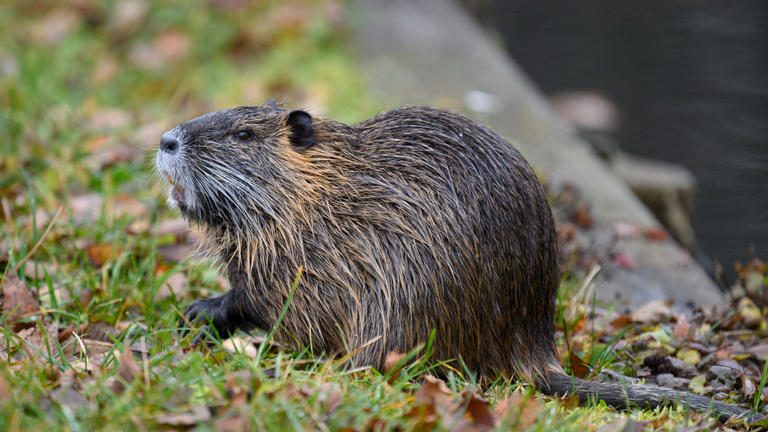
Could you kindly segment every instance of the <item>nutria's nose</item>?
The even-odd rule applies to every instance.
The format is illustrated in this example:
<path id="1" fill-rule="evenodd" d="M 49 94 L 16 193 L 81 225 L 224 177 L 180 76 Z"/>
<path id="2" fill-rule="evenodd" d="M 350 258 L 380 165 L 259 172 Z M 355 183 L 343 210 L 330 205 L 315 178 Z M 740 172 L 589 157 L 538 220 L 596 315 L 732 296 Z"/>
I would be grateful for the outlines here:
<path id="1" fill-rule="evenodd" d="M 180 144 L 178 140 L 173 136 L 168 134 L 164 134 L 161 139 L 160 144 L 160 150 L 170 154 L 174 154 L 179 150 Z"/>

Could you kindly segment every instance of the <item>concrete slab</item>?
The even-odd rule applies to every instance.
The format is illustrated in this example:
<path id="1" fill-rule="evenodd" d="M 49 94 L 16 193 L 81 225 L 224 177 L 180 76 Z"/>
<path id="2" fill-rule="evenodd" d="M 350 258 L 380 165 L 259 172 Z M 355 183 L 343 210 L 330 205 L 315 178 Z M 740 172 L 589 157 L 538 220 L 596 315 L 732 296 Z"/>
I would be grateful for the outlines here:
<path id="1" fill-rule="evenodd" d="M 469 113 L 513 142 L 537 169 L 544 171 L 552 181 L 573 183 L 590 204 L 597 223 L 585 233 L 596 242 L 613 241 L 613 224 L 619 222 L 645 227 L 659 227 L 659 223 L 620 179 L 592 154 L 587 144 L 578 139 L 575 131 L 556 115 L 531 82 L 499 46 L 452 0 L 358 0 L 354 10 L 360 57 L 374 91 L 394 106 L 409 104 L 426 104 L 458 109 L 469 105 L 481 112 Z M 711 306 L 722 302 L 723 295 L 701 268 L 681 248 L 671 241 L 649 241 L 642 238 L 621 238 L 615 247 L 636 263 L 632 270 L 608 263 L 596 281 L 597 298 L 623 305 L 637 306 L 654 299 L 673 299 L 678 309 L 689 305 Z"/>

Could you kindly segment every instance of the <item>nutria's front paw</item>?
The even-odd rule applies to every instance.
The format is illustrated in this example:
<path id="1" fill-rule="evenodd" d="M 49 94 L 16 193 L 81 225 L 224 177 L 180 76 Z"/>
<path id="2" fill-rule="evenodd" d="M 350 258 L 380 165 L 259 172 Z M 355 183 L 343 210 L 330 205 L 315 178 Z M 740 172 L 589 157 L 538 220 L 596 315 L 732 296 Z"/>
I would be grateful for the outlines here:
<path id="1" fill-rule="evenodd" d="M 191 326 L 202 325 L 204 326 L 200 334 L 195 338 L 195 344 L 203 337 L 210 337 L 216 334 L 223 339 L 230 337 L 239 326 L 237 320 L 233 319 L 229 306 L 228 297 L 229 293 L 219 297 L 197 300 L 185 310 L 179 324 L 184 335 Z"/>

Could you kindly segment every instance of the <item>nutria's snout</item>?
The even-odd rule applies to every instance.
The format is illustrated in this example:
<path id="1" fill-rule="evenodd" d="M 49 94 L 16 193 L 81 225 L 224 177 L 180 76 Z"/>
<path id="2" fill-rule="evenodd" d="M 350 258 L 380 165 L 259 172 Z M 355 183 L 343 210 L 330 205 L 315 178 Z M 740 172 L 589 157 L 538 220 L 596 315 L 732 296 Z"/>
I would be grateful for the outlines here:
<path id="1" fill-rule="evenodd" d="M 170 187 L 168 195 L 168 202 L 171 207 L 178 208 L 184 214 L 188 214 L 193 207 L 194 200 L 193 189 L 187 175 L 184 161 L 183 148 L 183 141 L 176 128 L 163 134 L 161 138 L 158 152 L 156 158 L 156 169 L 159 175 L 169 183 Z"/>

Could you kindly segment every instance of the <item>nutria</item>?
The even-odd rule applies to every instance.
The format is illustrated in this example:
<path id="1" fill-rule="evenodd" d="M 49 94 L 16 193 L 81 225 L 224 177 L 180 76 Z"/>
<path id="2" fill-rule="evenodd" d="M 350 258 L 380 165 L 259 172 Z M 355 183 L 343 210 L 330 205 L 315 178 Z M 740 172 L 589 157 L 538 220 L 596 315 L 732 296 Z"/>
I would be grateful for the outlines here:
<path id="1" fill-rule="evenodd" d="M 687 393 L 651 386 L 594 383 L 566 376 L 558 362 L 554 338 L 555 301 L 559 280 L 553 217 L 540 183 L 520 153 L 498 134 L 458 114 L 429 107 L 401 107 L 352 126 L 297 110 L 291 112 L 270 103 L 263 106 L 243 107 L 214 112 L 184 123 L 163 134 L 156 162 L 159 173 L 173 184 L 169 199 L 189 221 L 203 227 L 209 250 L 222 262 L 232 289 L 223 296 L 196 301 L 184 312 L 187 321 L 207 323 L 223 338 L 238 329 L 271 328 L 278 318 L 300 267 L 304 270 L 276 337 L 279 341 L 309 346 L 314 352 L 353 353 L 352 364 L 381 368 L 388 352 L 406 352 L 423 343 L 435 332 L 432 355 L 438 360 L 458 360 L 481 377 L 523 378 L 547 394 L 576 394 L 583 399 L 603 399 L 613 406 L 652 406 L 680 402 L 697 409 L 715 411 L 722 419 L 743 412 L 739 408 Z"/>

